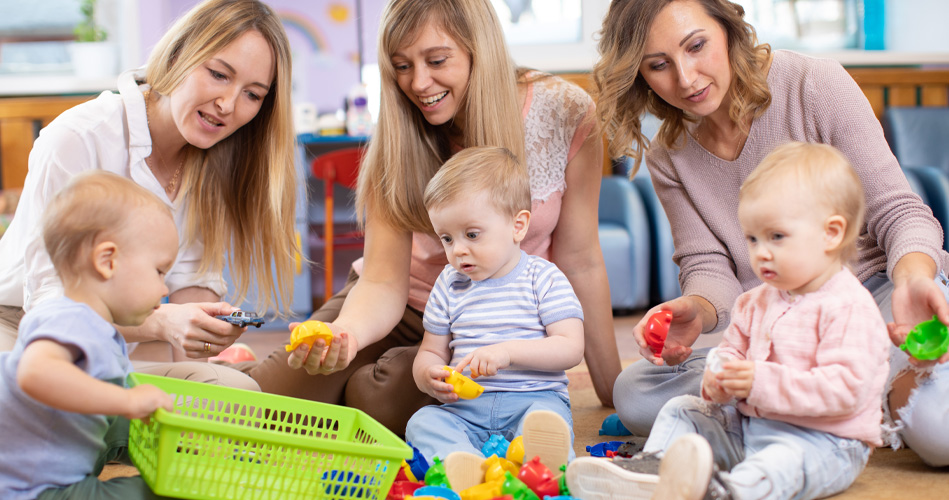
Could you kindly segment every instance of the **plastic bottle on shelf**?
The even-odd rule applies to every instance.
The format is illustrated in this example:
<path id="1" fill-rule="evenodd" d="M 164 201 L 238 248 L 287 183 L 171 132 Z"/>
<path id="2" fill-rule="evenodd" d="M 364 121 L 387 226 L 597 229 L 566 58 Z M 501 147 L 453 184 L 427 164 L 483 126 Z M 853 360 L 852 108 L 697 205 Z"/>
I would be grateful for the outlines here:
<path id="1" fill-rule="evenodd" d="M 360 83 L 352 87 L 347 97 L 346 126 L 347 134 L 351 136 L 365 136 L 371 134 L 372 124 L 372 117 L 369 111 L 367 94 L 365 85 Z"/>

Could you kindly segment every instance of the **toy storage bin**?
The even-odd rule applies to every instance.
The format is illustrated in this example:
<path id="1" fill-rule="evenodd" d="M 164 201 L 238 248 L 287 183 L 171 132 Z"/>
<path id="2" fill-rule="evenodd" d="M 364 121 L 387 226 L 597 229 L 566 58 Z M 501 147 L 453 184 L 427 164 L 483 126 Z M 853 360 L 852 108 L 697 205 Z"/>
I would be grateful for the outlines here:
<path id="1" fill-rule="evenodd" d="M 144 479 L 156 494 L 189 499 L 265 500 L 270 499 L 291 500 L 384 499 L 403 460 L 412 457 L 412 449 L 393 433 L 360 410 L 286 397 L 138 373 L 129 375 L 129 385 L 153 384 L 170 394 L 175 402 L 175 412 L 158 409 L 147 424 L 135 419 L 130 425 L 129 453 Z"/>

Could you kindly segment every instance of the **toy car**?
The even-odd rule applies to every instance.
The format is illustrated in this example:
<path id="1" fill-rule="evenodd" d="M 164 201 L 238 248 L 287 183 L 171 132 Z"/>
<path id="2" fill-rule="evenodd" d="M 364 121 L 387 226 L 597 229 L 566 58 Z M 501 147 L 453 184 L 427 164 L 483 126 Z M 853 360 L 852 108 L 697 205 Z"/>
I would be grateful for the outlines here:
<path id="1" fill-rule="evenodd" d="M 241 310 L 237 310 L 228 315 L 218 315 L 216 318 L 240 327 L 251 325 L 258 327 L 259 328 L 266 322 L 254 312 L 246 312 Z"/>

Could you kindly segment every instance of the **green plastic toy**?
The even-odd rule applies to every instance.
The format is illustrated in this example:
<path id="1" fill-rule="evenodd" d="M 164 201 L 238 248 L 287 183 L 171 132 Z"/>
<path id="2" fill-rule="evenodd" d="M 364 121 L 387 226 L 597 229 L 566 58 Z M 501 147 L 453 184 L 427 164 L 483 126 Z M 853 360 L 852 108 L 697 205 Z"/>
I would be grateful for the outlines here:
<path id="1" fill-rule="evenodd" d="M 908 353 L 915 358 L 921 360 L 933 360 L 937 359 L 947 352 L 949 348 L 949 329 L 934 316 L 932 320 L 928 320 L 920 323 L 913 328 L 900 348 Z"/>
<path id="2" fill-rule="evenodd" d="M 446 474 L 444 465 L 439 457 L 433 457 L 433 463 L 426 472 L 424 478 L 424 482 L 426 486 L 439 486 L 451 489 L 451 486 Z"/>

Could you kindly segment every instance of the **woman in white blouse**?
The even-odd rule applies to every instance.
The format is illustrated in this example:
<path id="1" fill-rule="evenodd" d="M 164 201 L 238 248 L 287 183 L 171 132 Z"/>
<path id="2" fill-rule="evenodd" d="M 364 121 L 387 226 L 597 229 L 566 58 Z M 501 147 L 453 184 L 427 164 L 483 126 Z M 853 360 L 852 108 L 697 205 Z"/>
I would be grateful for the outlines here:
<path id="1" fill-rule="evenodd" d="M 78 172 L 101 168 L 127 177 L 163 198 L 173 210 L 182 243 L 175 263 L 165 280 L 171 292 L 167 301 L 141 327 L 119 329 L 129 342 L 157 341 L 138 347 L 131 357 L 163 361 L 209 358 L 229 346 L 244 330 L 213 317 L 234 311 L 234 306 L 221 301 L 227 290 L 222 275 L 225 250 L 235 273 L 238 297 L 243 296 L 252 281 L 260 285 L 261 308 L 285 305 L 292 293 L 291 255 L 294 250 L 293 226 L 296 194 L 290 100 L 290 47 L 280 21 L 269 7 L 256 0 L 234 1 L 208 0 L 195 7 L 175 24 L 154 48 L 145 69 L 123 73 L 118 79 L 118 92 L 108 92 L 65 112 L 42 131 L 29 157 L 29 169 L 17 213 L 0 246 L 0 350 L 12 349 L 22 311 L 63 291 L 39 236 L 39 222 L 48 200 Z M 188 376 L 204 381 L 256 388 L 256 383 L 233 369 L 195 362 L 158 365 L 146 370 L 172 376 Z"/>

